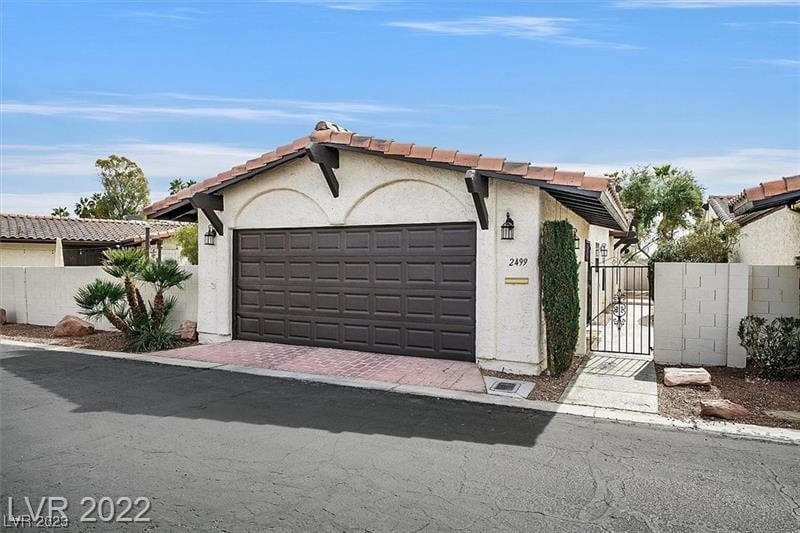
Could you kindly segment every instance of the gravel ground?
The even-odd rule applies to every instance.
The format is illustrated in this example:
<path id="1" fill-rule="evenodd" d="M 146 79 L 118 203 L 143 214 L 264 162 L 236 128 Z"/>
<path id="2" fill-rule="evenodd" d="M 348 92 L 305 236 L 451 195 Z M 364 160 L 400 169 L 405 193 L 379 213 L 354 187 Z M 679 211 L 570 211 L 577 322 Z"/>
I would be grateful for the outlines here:
<path id="1" fill-rule="evenodd" d="M 24 324 L 5 324 L 0 326 L 0 339 L 9 339 L 19 341 L 42 343 L 55 345 L 98 350 L 125 352 L 126 339 L 122 333 L 114 331 L 97 331 L 93 334 L 81 337 L 53 337 L 54 328 L 50 326 L 43 326 Z M 183 347 L 192 345 L 197 343 L 186 343 L 182 342 L 176 347 Z"/>
<path id="2" fill-rule="evenodd" d="M 575 357 L 570 368 L 559 376 L 549 376 L 545 375 L 535 376 L 526 376 L 485 370 L 481 370 L 484 375 L 500 378 L 517 380 L 530 382 L 534 383 L 534 390 L 529 394 L 528 399 L 557 402 L 560 398 L 563 392 L 573 377 L 577 369 L 584 360 L 580 357 Z"/>
<path id="3" fill-rule="evenodd" d="M 720 368 L 706 368 L 711 375 L 711 386 L 685 386 L 667 387 L 663 385 L 663 366 L 657 364 L 659 399 L 659 414 L 682 419 L 694 419 L 699 418 L 700 407 L 699 403 L 701 399 L 726 399 L 739 404 L 751 411 L 751 415 L 735 421 L 765 426 L 800 429 L 800 422 L 782 420 L 764 414 L 764 410 L 800 411 L 800 381 L 796 380 L 783 381 L 769 380 L 748 376 L 744 369 Z"/>

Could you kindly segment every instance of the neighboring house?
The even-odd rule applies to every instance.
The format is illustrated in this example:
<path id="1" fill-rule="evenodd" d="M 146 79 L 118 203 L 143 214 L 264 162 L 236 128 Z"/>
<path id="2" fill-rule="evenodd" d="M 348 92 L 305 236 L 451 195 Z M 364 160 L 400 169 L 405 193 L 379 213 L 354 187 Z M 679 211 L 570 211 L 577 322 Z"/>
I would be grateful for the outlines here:
<path id="1" fill-rule="evenodd" d="M 732 196 L 710 196 L 706 205 L 708 219 L 720 219 L 724 223 L 736 222 L 742 228 L 737 261 L 752 265 L 795 265 L 800 259 L 800 174 L 762 183 Z"/>
<path id="2" fill-rule="evenodd" d="M 590 225 L 624 231 L 629 224 L 610 179 L 462 152 L 361 136 L 324 121 L 310 134 L 155 203 L 145 210 L 150 219 L 198 219 L 200 225 L 198 326 L 202 343 L 246 339 L 480 362 L 485 368 L 536 375 L 546 367 L 541 321 L 538 258 L 540 231 L 544 221 L 566 219 L 576 228 L 576 254 L 581 262 L 579 295 L 584 306 L 586 270 L 584 255 Z M 508 213 L 514 222 L 513 241 L 501 238 Z M 586 352 L 583 334 L 576 351 Z M 597 231 L 598 238 L 608 240 L 607 232 Z"/>
<path id="3" fill-rule="evenodd" d="M 175 233 L 184 223 L 156 220 L 120 220 L 90 219 L 18 214 L 0 214 L 0 266 L 91 266 L 101 264 L 103 251 L 110 248 L 142 246 L 145 240 L 146 228 L 150 229 L 150 249 L 152 257 L 159 258 L 159 251 L 162 259 L 180 259 Z"/>

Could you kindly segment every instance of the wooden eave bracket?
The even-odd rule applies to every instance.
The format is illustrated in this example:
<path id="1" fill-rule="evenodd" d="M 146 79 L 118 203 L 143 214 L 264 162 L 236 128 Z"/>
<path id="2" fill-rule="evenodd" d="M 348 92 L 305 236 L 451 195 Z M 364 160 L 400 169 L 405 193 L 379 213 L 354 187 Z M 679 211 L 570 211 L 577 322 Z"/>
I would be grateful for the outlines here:
<path id="1" fill-rule="evenodd" d="M 489 195 L 489 190 L 488 177 L 471 168 L 465 172 L 465 180 L 467 191 L 472 195 L 481 229 L 485 230 L 488 229 L 488 211 L 486 205 L 485 200 Z"/>
<path id="2" fill-rule="evenodd" d="M 202 211 L 219 236 L 223 236 L 223 226 L 222 222 L 215 211 L 223 211 L 224 207 L 223 198 L 220 196 L 216 196 L 201 192 L 197 192 L 191 197 L 190 202 L 192 206 Z"/>
<path id="3" fill-rule="evenodd" d="M 339 194 L 339 183 L 333 169 L 338 169 L 340 164 L 339 157 L 339 150 L 335 148 L 321 145 L 317 143 L 311 143 L 307 149 L 308 156 L 310 160 L 318 165 L 325 179 L 334 198 L 338 198 Z"/>

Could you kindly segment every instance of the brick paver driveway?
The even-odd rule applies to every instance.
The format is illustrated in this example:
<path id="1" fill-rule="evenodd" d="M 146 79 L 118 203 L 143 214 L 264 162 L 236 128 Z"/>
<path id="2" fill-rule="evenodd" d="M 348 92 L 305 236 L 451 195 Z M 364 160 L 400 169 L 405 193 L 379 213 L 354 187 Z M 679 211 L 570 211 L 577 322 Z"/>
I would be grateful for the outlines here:
<path id="1" fill-rule="evenodd" d="M 316 347 L 286 345 L 273 343 L 236 340 L 224 343 L 194 346 L 159 352 L 152 355 L 217 363 L 313 374 L 344 377 L 475 392 L 485 392 L 482 375 L 474 363 L 382 354 Z"/>

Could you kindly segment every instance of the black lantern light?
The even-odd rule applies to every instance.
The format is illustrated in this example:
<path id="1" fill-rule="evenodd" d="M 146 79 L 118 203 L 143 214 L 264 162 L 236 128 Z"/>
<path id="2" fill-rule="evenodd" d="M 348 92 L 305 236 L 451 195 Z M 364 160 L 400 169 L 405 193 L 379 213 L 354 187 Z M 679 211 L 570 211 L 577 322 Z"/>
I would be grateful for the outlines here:
<path id="1" fill-rule="evenodd" d="M 607 257 L 608 253 L 607 244 L 603 243 L 600 247 L 600 255 L 604 261 Z"/>
<path id="2" fill-rule="evenodd" d="M 514 221 L 510 217 L 510 215 L 507 211 L 505 222 L 501 226 L 501 240 L 514 240 Z"/>
<path id="3" fill-rule="evenodd" d="M 575 250 L 579 250 L 580 246 L 580 238 L 578 237 L 576 228 L 573 227 L 573 234 L 574 248 Z"/>
<path id="4" fill-rule="evenodd" d="M 207 232 L 204 235 L 204 241 L 205 245 L 214 245 L 217 233 L 213 227 L 209 224 Z"/>

